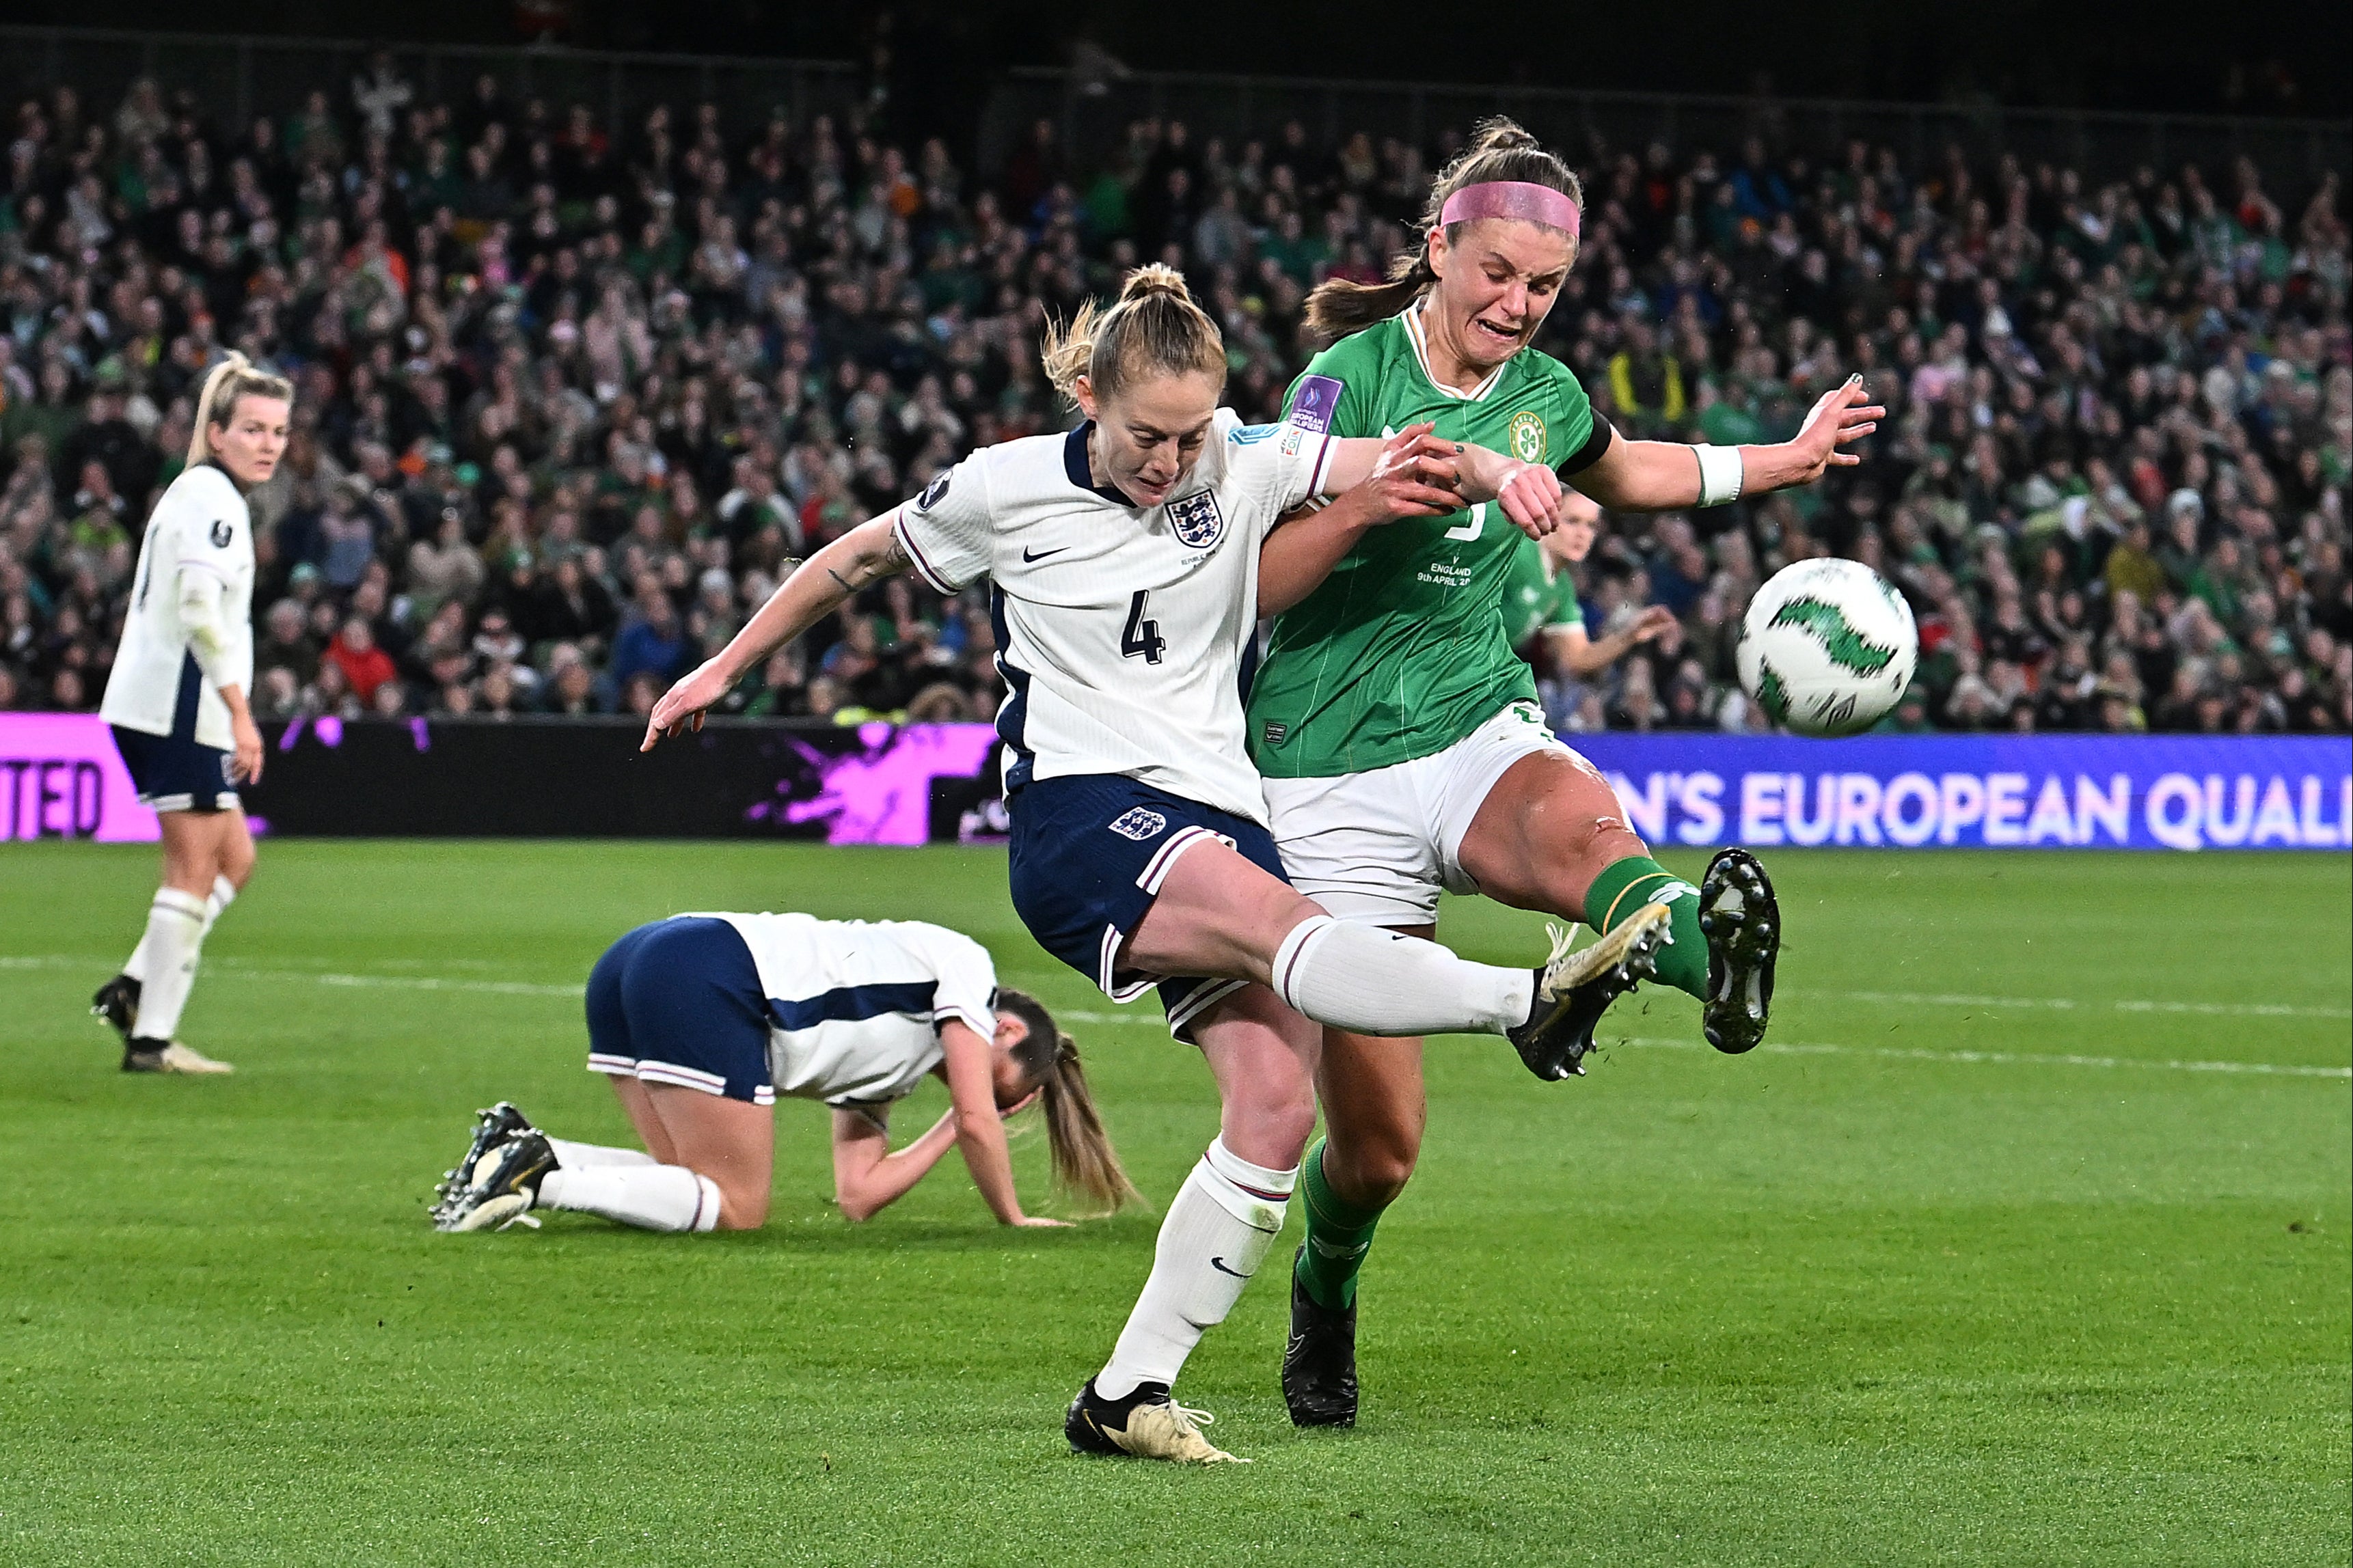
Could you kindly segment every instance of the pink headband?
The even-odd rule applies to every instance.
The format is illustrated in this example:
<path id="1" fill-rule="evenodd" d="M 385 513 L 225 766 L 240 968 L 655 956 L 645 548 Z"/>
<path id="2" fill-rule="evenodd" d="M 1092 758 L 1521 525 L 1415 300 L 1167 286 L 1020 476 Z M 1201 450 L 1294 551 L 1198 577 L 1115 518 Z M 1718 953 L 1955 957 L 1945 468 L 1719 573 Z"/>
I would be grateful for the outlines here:
<path id="1" fill-rule="evenodd" d="M 1451 195 L 1441 205 L 1440 226 L 1485 218 L 1504 218 L 1535 222 L 1565 232 L 1574 240 L 1579 233 L 1578 205 L 1567 195 L 1546 185 L 1525 182 L 1489 182 L 1466 186 Z"/>

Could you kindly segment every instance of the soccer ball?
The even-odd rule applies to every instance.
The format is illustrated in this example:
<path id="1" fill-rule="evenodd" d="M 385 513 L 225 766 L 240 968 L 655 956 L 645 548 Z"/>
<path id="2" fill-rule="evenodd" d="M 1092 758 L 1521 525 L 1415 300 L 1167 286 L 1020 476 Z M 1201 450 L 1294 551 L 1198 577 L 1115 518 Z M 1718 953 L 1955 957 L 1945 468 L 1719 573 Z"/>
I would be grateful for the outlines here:
<path id="1" fill-rule="evenodd" d="M 1895 705 L 1912 679 L 1917 658 L 1917 633 L 1909 606 L 1894 587 L 1864 564 L 1848 560 L 1815 559 L 1797 563 L 1778 572 L 1758 590 L 1744 616 L 1736 655 L 1741 685 L 1774 721 L 1802 735 L 1828 738 L 1852 735 L 1870 727 Z"/>

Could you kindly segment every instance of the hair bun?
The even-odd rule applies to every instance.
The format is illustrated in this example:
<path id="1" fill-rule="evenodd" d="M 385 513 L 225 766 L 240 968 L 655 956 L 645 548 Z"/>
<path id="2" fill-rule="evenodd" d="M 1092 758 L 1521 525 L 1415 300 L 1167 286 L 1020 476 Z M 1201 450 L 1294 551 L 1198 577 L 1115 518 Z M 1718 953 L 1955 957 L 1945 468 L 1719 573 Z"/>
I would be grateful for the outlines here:
<path id="1" fill-rule="evenodd" d="M 1494 151 L 1519 148 L 1535 148 L 1540 145 L 1536 138 L 1508 116 L 1495 116 L 1481 122 L 1474 129 L 1472 146 L 1476 151 Z"/>
<path id="2" fill-rule="evenodd" d="M 1193 298 L 1181 273 L 1163 263 L 1151 263 L 1138 268 L 1127 276 L 1121 292 L 1121 302 L 1138 300 L 1155 295 L 1166 294 L 1189 302 Z"/>

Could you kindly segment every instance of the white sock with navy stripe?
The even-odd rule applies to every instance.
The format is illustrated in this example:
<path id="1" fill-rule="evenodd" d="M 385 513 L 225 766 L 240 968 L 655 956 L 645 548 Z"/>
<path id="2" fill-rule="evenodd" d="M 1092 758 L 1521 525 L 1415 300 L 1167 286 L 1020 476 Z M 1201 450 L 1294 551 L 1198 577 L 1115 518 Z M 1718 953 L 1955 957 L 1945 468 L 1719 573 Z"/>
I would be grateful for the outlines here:
<path id="1" fill-rule="evenodd" d="M 556 1156 L 559 1168 L 573 1170 L 598 1167 L 657 1165 L 659 1162 L 644 1151 L 613 1146 L 603 1146 L 548 1137 L 546 1141 Z"/>
<path id="2" fill-rule="evenodd" d="M 1533 968 L 1501 968 L 1463 960 L 1440 944 L 1376 927 L 1344 923 L 1328 915 L 1315 915 L 1292 929 L 1277 950 L 1271 967 L 1275 991 L 1294 1009 L 1318 1023 L 1367 1036 L 1409 1037 L 1457 1032 L 1504 1034 L 1527 1021 L 1532 1007 L 1535 981 Z"/>
<path id="3" fill-rule="evenodd" d="M 200 942 L 207 935 L 221 913 L 237 898 L 237 889 L 226 876 L 216 876 L 211 895 L 206 900 Z M 122 967 L 121 973 L 143 985 L 148 977 L 147 971 L 150 945 L 143 931 L 142 938 Z"/>
<path id="4" fill-rule="evenodd" d="M 1232 1154 L 1219 1139 L 1210 1145 L 1172 1201 L 1158 1237 L 1154 1267 L 1106 1365 L 1093 1379 L 1097 1394 L 1109 1400 L 1126 1396 L 1143 1381 L 1172 1384 L 1206 1328 L 1223 1321 L 1281 1232 L 1299 1171 L 1262 1168 Z"/>
<path id="5" fill-rule="evenodd" d="M 159 889 L 152 900 L 146 935 L 141 944 L 146 951 L 149 974 L 143 982 L 132 1037 L 144 1041 L 168 1042 L 173 1038 L 192 988 L 205 930 L 206 900 L 173 888 Z"/>
<path id="6" fill-rule="evenodd" d="M 534 1206 L 590 1213 L 635 1227 L 665 1232 L 710 1231 L 718 1224 L 722 1196 L 715 1184 L 687 1167 L 648 1163 L 641 1165 L 600 1165 L 549 1171 L 541 1180 Z"/>

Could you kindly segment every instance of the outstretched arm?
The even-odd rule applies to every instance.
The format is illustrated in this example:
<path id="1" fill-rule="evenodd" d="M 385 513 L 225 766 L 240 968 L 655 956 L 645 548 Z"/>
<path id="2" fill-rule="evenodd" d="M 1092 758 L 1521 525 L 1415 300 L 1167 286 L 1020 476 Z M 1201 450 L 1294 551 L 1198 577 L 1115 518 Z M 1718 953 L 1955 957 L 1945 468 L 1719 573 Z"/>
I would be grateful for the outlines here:
<path id="1" fill-rule="evenodd" d="M 1002 1224 L 1017 1226 L 1059 1227 L 1068 1223 L 1024 1214 L 1018 1197 L 1004 1125 L 1005 1113 L 997 1105 L 990 1042 L 969 1026 L 952 1019 L 940 1024 L 944 1071 L 954 1104 L 949 1115 L 956 1142 L 982 1198 Z"/>
<path id="2" fill-rule="evenodd" d="M 895 510 L 856 527 L 800 564 L 722 651 L 673 685 L 654 708 L 639 750 L 650 751 L 659 740 L 702 725 L 703 712 L 723 697 L 750 669 L 829 614 L 862 588 L 907 569 L 910 563 L 892 527 Z"/>
<path id="3" fill-rule="evenodd" d="M 1368 528 L 1409 516 L 1442 516 L 1460 509 L 1461 498 L 1453 488 L 1457 460 L 1453 445 L 1430 438 L 1427 423 L 1415 425 L 1378 442 L 1354 438 L 1336 443 L 1342 449 L 1373 447 L 1376 460 L 1357 481 L 1320 510 L 1300 510 L 1287 515 L 1261 546 L 1256 610 L 1261 618 L 1277 614 L 1306 598 Z M 1345 451 L 1351 470 L 1360 467 L 1361 451 Z"/>
<path id="4" fill-rule="evenodd" d="M 1613 510 L 1665 510 L 1715 504 L 1815 481 L 1831 466 L 1855 466 L 1861 457 L 1840 448 L 1873 432 L 1885 409 L 1873 405 L 1858 374 L 1819 399 L 1799 436 L 1785 444 L 1701 448 L 1674 442 L 1632 441 L 1614 436 L 1600 459 L 1570 479 L 1576 489 Z"/>
<path id="5" fill-rule="evenodd" d="M 877 1121 L 851 1110 L 834 1111 L 833 1151 L 837 1202 L 847 1218 L 860 1223 L 910 1191 L 954 1147 L 960 1147 L 984 1200 L 1002 1224 L 1026 1227 L 1060 1226 L 1067 1223 L 1024 1214 L 1018 1200 L 1003 1121 L 1029 1104 L 1029 1100 L 1001 1112 L 996 1103 L 989 1043 L 965 1024 L 950 1019 L 940 1026 L 944 1057 L 941 1070 L 950 1088 L 952 1108 L 913 1142 L 895 1152 L 889 1151 L 887 1133 Z"/>
<path id="6" fill-rule="evenodd" d="M 913 1142 L 895 1152 L 890 1150 L 887 1131 L 881 1123 L 859 1112 L 836 1108 L 833 1111 L 832 1150 L 836 1200 L 845 1217 L 854 1223 L 862 1222 L 898 1199 L 920 1181 L 955 1143 L 955 1113 L 952 1110 Z"/>
<path id="7" fill-rule="evenodd" d="M 1581 677 L 1607 668 L 1637 645 L 1663 635 L 1677 623 L 1672 612 L 1661 605 L 1651 605 L 1622 628 L 1594 639 L 1582 625 L 1549 627 L 1546 633 L 1559 665 L 1573 676 Z"/>
<path id="8" fill-rule="evenodd" d="M 1428 434 L 1432 426 L 1425 422 L 1387 437 L 1335 437 L 1324 473 L 1321 495 L 1337 497 L 1388 471 L 1384 467 L 1409 459 L 1422 481 L 1455 492 L 1454 509 L 1464 503 L 1499 502 L 1514 524 L 1536 537 L 1556 527 L 1560 485 L 1556 475 L 1541 465 L 1525 463 L 1476 444 L 1442 441 Z"/>

